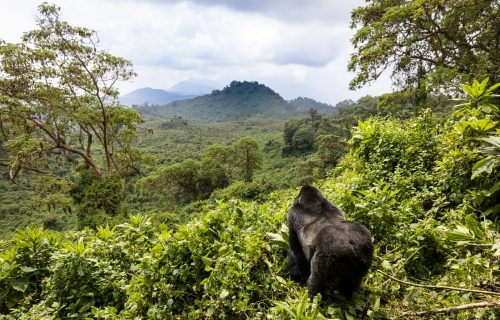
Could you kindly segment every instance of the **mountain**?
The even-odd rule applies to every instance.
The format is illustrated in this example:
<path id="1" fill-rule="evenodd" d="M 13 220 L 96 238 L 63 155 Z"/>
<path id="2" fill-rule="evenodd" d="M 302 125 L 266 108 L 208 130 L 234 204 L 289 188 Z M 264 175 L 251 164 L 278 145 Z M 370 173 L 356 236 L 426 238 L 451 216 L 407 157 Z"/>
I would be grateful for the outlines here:
<path id="1" fill-rule="evenodd" d="M 331 105 L 324 103 L 319 102 L 313 99 L 305 97 L 298 97 L 298 98 L 291 100 L 288 101 L 288 103 L 295 107 L 300 111 L 307 112 L 310 108 L 314 108 L 315 109 L 320 113 L 326 115 L 332 114 L 334 111 L 334 107 Z"/>
<path id="2" fill-rule="evenodd" d="M 160 89 L 155 89 L 147 87 L 143 88 L 137 89 L 131 92 L 120 97 L 119 100 L 122 104 L 129 106 L 146 104 L 145 103 L 158 105 L 165 104 L 175 101 L 180 100 L 192 98 L 198 96 L 195 94 L 190 94 L 179 92 L 171 92 Z"/>
<path id="3" fill-rule="evenodd" d="M 166 91 L 187 94 L 197 96 L 211 93 L 214 90 L 220 88 L 220 85 L 216 82 L 211 80 L 205 79 L 187 79 L 189 80 L 182 81 L 171 87 Z"/>
<path id="4" fill-rule="evenodd" d="M 239 120 L 247 118 L 250 116 L 259 114 L 275 118 L 283 119 L 306 113 L 299 110 L 285 101 L 281 96 L 265 85 L 254 82 L 242 81 L 244 82 L 234 81 L 221 90 L 215 90 L 210 94 L 205 95 L 186 100 L 175 101 L 163 106 L 148 106 L 138 107 L 137 110 L 142 114 L 167 117 L 178 116 L 191 120 L 210 121 L 216 121 Z"/>

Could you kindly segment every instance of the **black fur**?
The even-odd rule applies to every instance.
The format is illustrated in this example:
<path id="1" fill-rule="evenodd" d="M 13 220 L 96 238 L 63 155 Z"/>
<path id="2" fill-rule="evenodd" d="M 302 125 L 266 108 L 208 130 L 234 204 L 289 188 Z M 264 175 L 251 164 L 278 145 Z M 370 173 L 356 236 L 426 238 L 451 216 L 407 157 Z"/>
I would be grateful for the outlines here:
<path id="1" fill-rule="evenodd" d="M 354 290 L 360 286 L 362 278 L 367 272 L 371 264 L 373 252 L 373 245 L 370 232 L 360 223 L 345 220 L 343 211 L 325 198 L 317 188 L 310 186 L 303 186 L 288 215 L 289 239 L 289 245 L 288 258 L 290 275 L 293 280 L 303 283 L 307 281 L 310 301 L 319 292 L 324 297 L 328 289 L 336 289 L 346 298 L 350 299 Z"/>

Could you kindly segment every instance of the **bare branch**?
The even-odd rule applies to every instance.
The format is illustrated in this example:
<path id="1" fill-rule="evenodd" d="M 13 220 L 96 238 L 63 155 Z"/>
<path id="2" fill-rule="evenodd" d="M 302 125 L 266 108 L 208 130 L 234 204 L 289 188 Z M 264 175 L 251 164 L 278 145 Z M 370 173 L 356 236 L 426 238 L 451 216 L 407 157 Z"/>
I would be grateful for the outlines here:
<path id="1" fill-rule="evenodd" d="M 446 290 L 450 290 L 468 292 L 481 294 L 492 295 L 500 296 L 500 293 L 497 292 L 487 291 L 472 289 L 453 287 L 444 286 L 432 285 L 421 284 L 408 282 L 394 277 L 390 275 L 379 270 L 376 271 L 398 282 L 411 286 L 427 288 L 431 289 Z"/>
<path id="2" fill-rule="evenodd" d="M 474 303 L 445 308 L 416 312 L 408 312 L 403 314 L 403 316 L 423 316 L 437 314 L 444 313 L 448 314 L 460 311 L 479 308 L 490 308 L 495 307 L 500 308 L 500 301 L 483 301 L 485 302 Z"/>

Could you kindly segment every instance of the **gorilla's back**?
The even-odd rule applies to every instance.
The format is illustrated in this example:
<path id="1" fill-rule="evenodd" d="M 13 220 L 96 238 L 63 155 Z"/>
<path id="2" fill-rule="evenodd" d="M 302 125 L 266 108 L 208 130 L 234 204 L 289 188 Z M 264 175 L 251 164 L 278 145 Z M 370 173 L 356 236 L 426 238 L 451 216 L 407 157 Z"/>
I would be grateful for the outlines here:
<path id="1" fill-rule="evenodd" d="M 373 252 L 373 245 L 369 230 L 360 223 L 351 221 L 343 221 L 335 224 L 324 226 L 319 232 L 317 236 L 317 246 L 315 254 L 317 261 L 322 267 L 319 271 L 321 275 L 322 280 L 332 284 L 332 286 L 342 292 L 345 287 L 349 291 L 359 286 L 362 278 L 367 272 L 370 266 Z"/>

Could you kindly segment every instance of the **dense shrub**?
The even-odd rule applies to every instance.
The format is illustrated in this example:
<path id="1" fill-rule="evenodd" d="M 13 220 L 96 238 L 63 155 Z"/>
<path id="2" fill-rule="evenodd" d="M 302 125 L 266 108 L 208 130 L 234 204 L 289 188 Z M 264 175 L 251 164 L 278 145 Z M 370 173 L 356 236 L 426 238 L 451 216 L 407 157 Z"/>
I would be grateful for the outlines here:
<path id="1" fill-rule="evenodd" d="M 293 136 L 292 141 L 292 147 L 296 150 L 303 151 L 312 149 L 314 143 L 315 135 L 314 129 L 312 127 L 306 126 L 308 127 L 302 127 L 297 130 Z"/>
<path id="2" fill-rule="evenodd" d="M 0 261 L 0 311 L 8 319 L 90 317 L 108 319 L 150 318 L 157 319 L 318 319 L 322 316 L 337 319 L 369 318 L 374 319 L 397 318 L 412 312 L 494 300 L 491 292 L 499 293 L 498 282 L 500 246 L 498 221 L 487 199 L 498 196 L 498 190 L 490 188 L 498 185 L 497 166 L 481 169 L 481 161 L 489 156 L 482 152 L 485 141 L 477 138 L 495 136 L 498 125 L 496 114 L 479 114 L 472 120 L 468 111 L 443 123 L 434 121 L 428 111 L 416 118 L 402 122 L 389 118 L 374 118 L 361 122 L 354 131 L 350 149 L 330 176 L 317 184 L 324 194 L 344 210 L 347 218 L 362 222 L 372 231 L 375 247 L 373 266 L 352 301 L 344 301 L 336 295 L 318 298 L 312 303 L 307 302 L 307 291 L 300 285 L 288 280 L 286 252 L 288 245 L 286 214 L 298 190 L 283 190 L 273 193 L 264 201 L 235 200 L 231 197 L 247 187 L 243 185 L 220 194 L 221 200 L 213 199 L 193 209 L 204 213 L 188 223 L 171 229 L 162 224 L 153 224 L 147 215 L 131 216 L 129 222 L 117 226 L 62 233 L 32 229 L 21 231 L 11 242 L 2 243 Z M 474 309 L 453 313 L 452 317 L 459 319 L 496 319 L 500 315 L 498 309 Z M 491 120 L 494 126 L 468 140 L 466 127 L 484 119 Z M 483 290 L 483 293 L 436 289 L 435 285 Z M 407 281 L 425 283 L 431 287 L 414 286 L 391 279 L 387 275 Z M 485 179 L 471 179 L 473 173 Z"/>
<path id="3" fill-rule="evenodd" d="M 73 198 L 77 206 L 77 212 L 80 228 L 87 226 L 92 227 L 99 225 L 104 225 L 107 223 L 114 224 L 122 219 L 125 209 L 122 204 L 124 197 L 124 189 L 123 180 L 117 176 L 107 176 L 96 179 L 94 173 L 87 169 L 81 173 L 79 178 L 72 193 Z"/>

